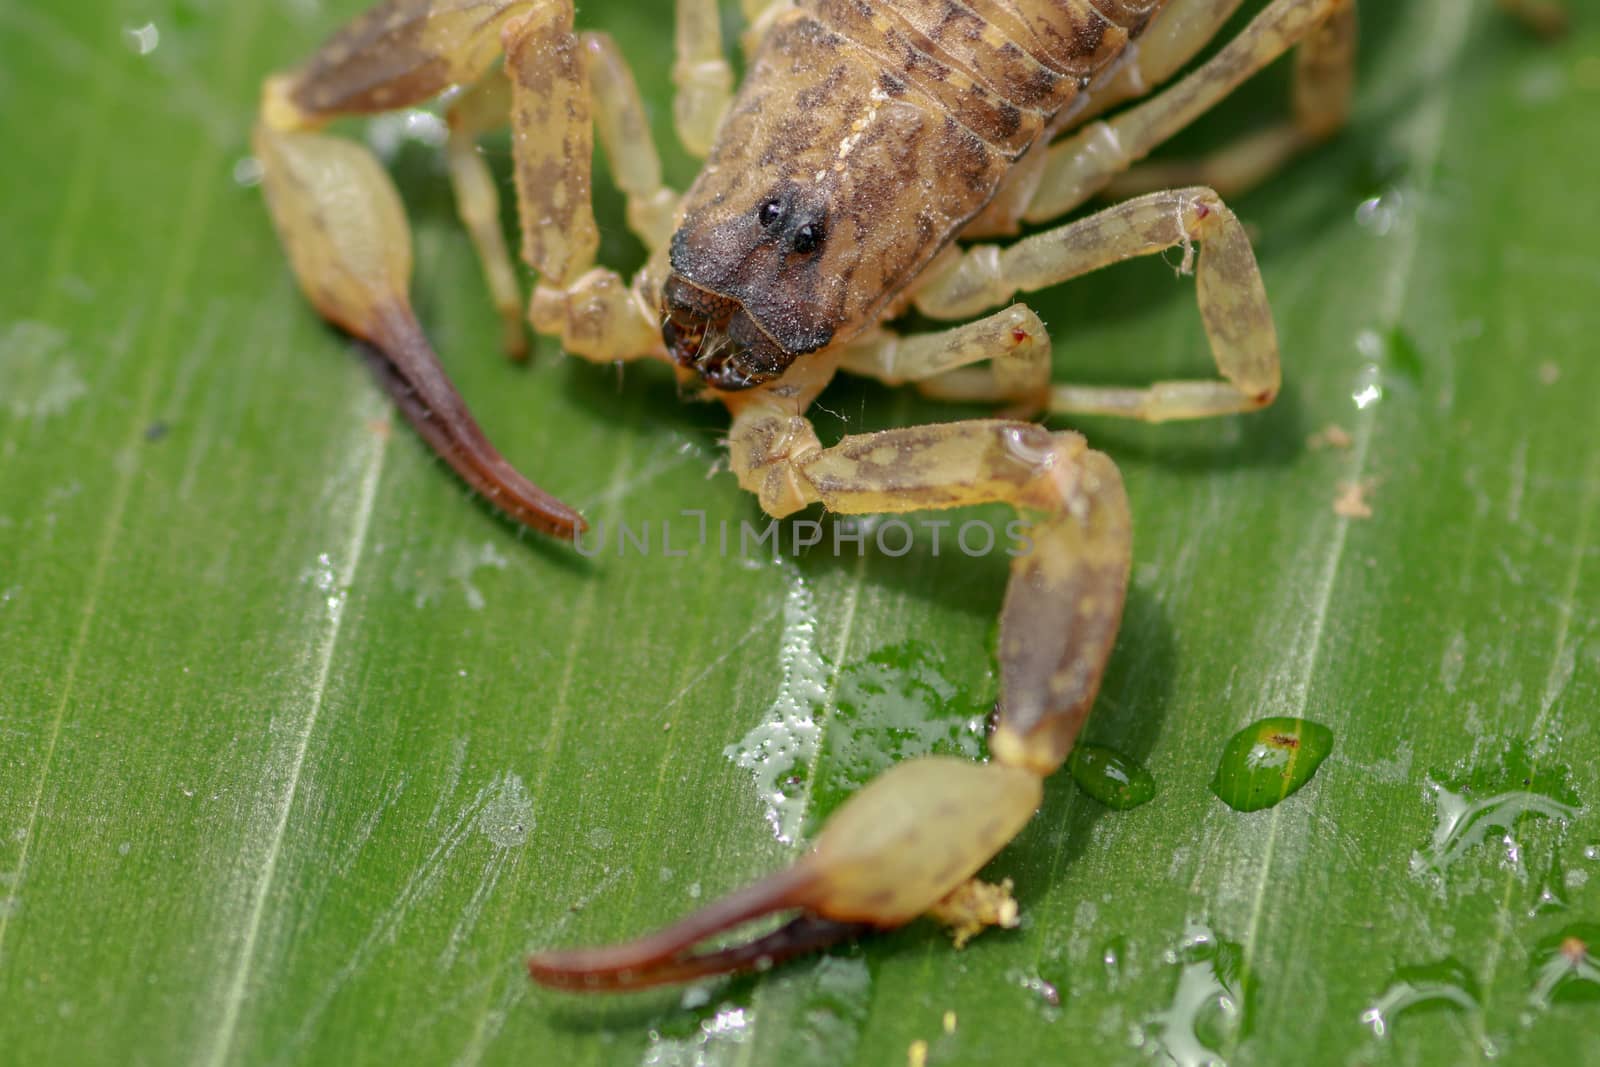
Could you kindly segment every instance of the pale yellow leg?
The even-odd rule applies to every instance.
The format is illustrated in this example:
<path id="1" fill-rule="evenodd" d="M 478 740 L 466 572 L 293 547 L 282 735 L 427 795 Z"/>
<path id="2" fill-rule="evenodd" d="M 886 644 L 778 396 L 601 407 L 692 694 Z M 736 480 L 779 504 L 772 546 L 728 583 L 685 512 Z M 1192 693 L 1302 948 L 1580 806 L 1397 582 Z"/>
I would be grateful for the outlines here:
<path id="1" fill-rule="evenodd" d="M 1244 136 L 1199 159 L 1141 163 L 1111 180 L 1103 192 L 1113 200 L 1159 189 L 1192 184 L 1208 185 L 1225 197 L 1237 196 L 1256 186 L 1297 155 L 1329 139 L 1347 123 L 1353 97 L 1357 34 L 1356 8 L 1352 5 L 1331 15 L 1308 33 L 1296 49 L 1291 101 L 1292 118 Z"/>
<path id="2" fill-rule="evenodd" d="M 1047 775 L 1061 764 L 1091 704 L 1120 619 L 1132 534 L 1119 474 L 1109 458 L 1090 450 L 1076 432 L 1051 432 L 1033 423 L 991 420 L 928 425 L 846 437 L 833 447 L 823 449 L 807 419 L 756 406 L 740 411 L 730 433 L 731 464 L 743 487 L 756 494 L 765 512 L 780 518 L 816 502 L 840 514 L 896 513 L 998 502 L 1011 504 L 1028 520 L 1025 549 L 1014 559 L 1001 624 L 999 726 L 990 748 L 999 761 Z"/>
<path id="3" fill-rule="evenodd" d="M 523 233 L 523 257 L 540 275 L 528 309 L 530 323 L 539 333 L 559 337 L 567 352 L 601 362 L 665 354 L 649 300 L 614 272 L 592 266 L 599 239 L 592 209 L 591 178 L 594 126 L 591 120 L 590 70 L 599 73 L 600 98 L 612 105 L 601 126 L 603 135 L 618 138 L 613 157 L 638 198 L 629 216 L 639 216 L 653 238 L 660 228 L 649 216 L 660 211 L 659 181 L 651 172 L 654 153 L 620 145 L 630 126 L 644 122 L 637 94 L 608 41 L 594 34 L 582 42 L 572 31 L 572 0 L 552 0 L 527 18 L 507 26 L 505 68 L 512 87 L 513 152 Z"/>
<path id="4" fill-rule="evenodd" d="M 502 317 L 507 352 L 519 357 L 527 353 L 521 294 L 501 230 L 498 192 L 476 142 L 481 135 L 506 126 L 513 111 L 513 85 L 521 75 L 513 68 L 510 78 L 492 74 L 457 98 L 449 112 L 450 138 L 448 157 L 461 219 L 474 240 L 496 308 Z M 664 245 L 674 229 L 678 195 L 663 185 L 661 168 L 638 89 L 625 60 L 608 35 L 592 33 L 580 37 L 596 133 L 607 155 L 616 183 L 626 197 L 626 214 L 630 228 L 652 251 Z M 518 172 L 563 165 L 550 154 L 518 154 Z M 569 67 L 570 27 L 557 46 L 534 47 L 531 60 L 536 64 L 553 51 Z M 561 196 L 583 195 L 582 182 L 561 185 Z M 587 232 L 593 221 L 579 216 L 579 232 Z M 548 203 L 524 203 L 523 210 L 543 210 Z M 571 131 L 562 131 L 561 144 L 576 143 Z M 588 163 L 567 160 L 568 173 Z M 538 186 L 538 179 L 519 182 L 522 187 Z M 582 122 L 583 110 L 579 106 L 571 117 Z M 563 263 L 546 263 L 558 270 L 568 269 Z"/>
<path id="5" fill-rule="evenodd" d="M 1013 189 L 1007 203 L 1014 205 L 1009 221 L 988 215 L 983 218 L 983 233 L 1005 232 L 1005 222 L 1044 222 L 1066 213 L 1105 189 L 1113 179 L 1232 93 L 1239 85 L 1331 20 L 1353 29 L 1353 0 L 1274 0 L 1244 30 L 1197 70 L 1152 98 L 1108 120 L 1093 120 L 1050 148 L 1028 174 L 1030 188 Z M 1302 80 L 1317 88 L 1300 106 L 1316 109 L 1312 121 L 1320 127 L 1343 112 L 1333 72 L 1321 70 L 1321 57 L 1315 55 Z"/>
<path id="6" fill-rule="evenodd" d="M 1241 5 L 1244 0 L 1169 0 L 1152 23 L 1137 40 L 1128 61 L 1121 64 L 1111 76 L 1090 87 L 1089 97 L 1073 119 L 1073 124 L 1082 123 L 1126 102 L 1147 96 L 1153 89 L 1164 84 L 1216 38 L 1222 27 Z"/>
<path id="7" fill-rule="evenodd" d="M 717 129 L 732 97 L 733 71 L 724 54 L 718 0 L 677 0 L 675 37 L 676 59 L 673 69 L 673 80 L 677 91 L 674 103 L 674 116 L 680 141 L 691 155 L 702 159 L 708 154 Z"/>
<path id="8" fill-rule="evenodd" d="M 447 160 L 459 215 L 474 244 L 494 305 L 502 320 L 503 348 L 512 358 L 525 358 L 528 350 L 521 292 L 501 226 L 499 193 L 477 142 L 481 135 L 506 126 L 510 107 L 509 84 L 498 75 L 491 75 L 465 91 L 452 105 L 447 115 L 450 134 L 447 149 Z"/>
<path id="9" fill-rule="evenodd" d="M 1219 197 L 1209 189 L 1193 188 L 1147 195 L 1004 248 L 980 244 L 951 259 L 921 282 L 912 297 L 917 309 L 933 317 L 961 318 L 1008 300 L 1018 291 L 1034 291 L 1136 256 L 1156 254 L 1178 246 L 1185 251 L 1181 269 L 1196 273 L 1197 298 L 1211 351 L 1224 381 L 1171 381 L 1137 389 L 1054 386 L 1049 409 L 1056 412 L 1113 415 L 1156 421 L 1207 417 L 1257 409 L 1273 401 L 1281 383 L 1277 335 L 1254 254 L 1241 224 Z"/>
<path id="10" fill-rule="evenodd" d="M 871 377 L 892 385 L 914 382 L 921 392 L 940 399 L 985 402 L 1011 401 L 1019 411 L 1042 410 L 1048 403 L 1051 347 L 1048 332 L 1038 316 L 1024 304 L 1016 304 L 982 320 L 944 331 L 903 336 L 887 330 L 876 331 L 846 346 L 839 368 L 853 374 Z M 972 366 L 987 360 L 989 367 Z"/>
<path id="11" fill-rule="evenodd" d="M 747 62 L 753 57 L 774 22 L 785 12 L 794 8 L 794 0 L 741 0 L 740 6 L 747 26 L 741 37 L 741 46 Z"/>
<path id="12" fill-rule="evenodd" d="M 662 170 L 637 84 L 622 53 L 608 34 L 588 33 L 582 37 L 587 54 L 589 83 L 595 107 L 596 128 L 616 183 L 626 197 L 626 216 L 630 228 L 651 252 L 666 246 L 675 228 L 679 195 L 663 185 Z"/>

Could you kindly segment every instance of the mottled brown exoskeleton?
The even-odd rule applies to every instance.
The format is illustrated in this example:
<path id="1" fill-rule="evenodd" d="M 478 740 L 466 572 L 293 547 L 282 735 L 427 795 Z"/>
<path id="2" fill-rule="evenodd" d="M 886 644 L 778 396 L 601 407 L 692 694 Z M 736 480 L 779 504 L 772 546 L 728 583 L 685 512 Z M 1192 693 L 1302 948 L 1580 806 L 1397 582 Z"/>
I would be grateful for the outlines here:
<path id="1" fill-rule="evenodd" d="M 1117 468 L 1076 434 L 1013 419 L 956 422 L 853 436 L 824 448 L 804 412 L 838 370 L 1021 412 L 1113 414 L 1152 420 L 1231 415 L 1268 405 L 1280 388 L 1278 343 L 1248 237 L 1217 191 L 1244 188 L 1345 122 L 1356 38 L 1354 0 L 1272 0 L 1193 72 L 1167 86 L 1242 4 L 1236 0 L 747 0 L 749 73 L 734 97 L 714 0 L 678 0 L 677 129 L 706 165 L 684 197 L 665 189 L 635 83 L 609 37 L 574 33 L 572 0 L 388 0 L 337 33 L 303 68 L 268 80 L 255 142 L 273 215 L 302 287 L 323 315 L 381 352 L 386 382 L 413 424 L 462 476 L 515 519 L 559 536 L 574 536 L 583 519 L 526 481 L 486 443 L 439 367 L 409 307 L 410 239 L 395 190 L 365 148 L 314 131 L 336 117 L 418 105 L 451 88 L 449 160 L 462 217 L 476 242 L 512 353 L 525 350 L 520 290 L 499 225 L 497 196 L 474 139 L 510 123 L 523 257 L 538 275 L 527 318 L 571 353 L 595 361 L 658 359 L 729 409 L 732 469 L 773 517 L 819 502 L 836 513 L 886 513 L 1004 501 L 1027 516 L 1033 551 L 1014 561 L 1000 621 L 1001 696 L 987 764 L 932 757 L 897 765 L 837 812 L 799 863 L 652 936 L 617 948 L 547 952 L 530 963 L 537 980 L 583 990 L 637 986 L 755 965 L 936 910 L 965 923 L 1002 920 L 1016 907 L 970 880 L 1038 808 L 1043 780 L 1062 764 L 1093 701 L 1122 615 L 1132 528 Z M 1201 317 L 1221 378 L 1112 389 L 1051 384 L 1048 334 L 1034 312 L 1010 299 L 1117 261 L 1177 248 L 1196 279 Z M 1134 164 L 1267 64 L 1297 45 L 1291 117 L 1202 160 L 1153 168 Z M 593 264 L 598 237 L 589 201 L 594 131 L 627 198 L 629 223 L 653 254 L 632 283 Z M 707 938 L 778 910 L 800 915 L 749 945 L 696 951 Z M 1121 203 L 1008 245 L 973 242 L 1053 219 L 1107 192 Z M 933 319 L 974 320 L 943 332 L 901 337 L 884 325 L 910 306 Z"/>

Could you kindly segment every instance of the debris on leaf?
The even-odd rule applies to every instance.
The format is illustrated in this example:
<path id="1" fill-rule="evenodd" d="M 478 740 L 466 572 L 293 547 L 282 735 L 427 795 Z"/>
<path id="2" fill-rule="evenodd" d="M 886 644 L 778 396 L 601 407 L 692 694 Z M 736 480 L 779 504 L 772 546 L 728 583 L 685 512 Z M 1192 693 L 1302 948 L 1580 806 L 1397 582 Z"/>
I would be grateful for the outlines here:
<path id="1" fill-rule="evenodd" d="M 1334 449 L 1345 450 L 1351 447 L 1353 440 L 1349 432 L 1337 423 L 1329 423 L 1326 427 L 1307 438 L 1307 447 L 1312 451 L 1321 451 L 1327 449 Z"/>
<path id="2" fill-rule="evenodd" d="M 972 938 L 988 927 L 1015 928 L 1019 922 L 1019 906 L 1012 895 L 1013 883 L 1007 878 L 997 886 L 977 879 L 971 879 L 954 890 L 929 910 L 929 915 L 949 928 L 957 949 L 963 948 Z"/>
<path id="3" fill-rule="evenodd" d="M 1370 519 L 1374 514 L 1366 495 L 1372 490 L 1372 484 L 1369 480 L 1359 482 L 1343 482 L 1339 484 L 1338 493 L 1333 505 L 1334 512 L 1342 517 L 1354 519 Z"/>

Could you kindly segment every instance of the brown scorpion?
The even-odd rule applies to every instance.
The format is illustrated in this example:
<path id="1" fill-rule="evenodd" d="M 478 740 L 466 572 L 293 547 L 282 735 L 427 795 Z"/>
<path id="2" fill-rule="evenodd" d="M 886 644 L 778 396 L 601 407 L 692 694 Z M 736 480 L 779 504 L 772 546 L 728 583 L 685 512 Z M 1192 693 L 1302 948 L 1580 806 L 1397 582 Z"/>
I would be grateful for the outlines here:
<path id="1" fill-rule="evenodd" d="M 973 877 L 1036 812 L 1044 780 L 1062 764 L 1094 700 L 1121 617 L 1130 564 L 1131 522 L 1118 469 L 1074 431 L 1053 432 L 1019 416 L 887 430 L 822 444 L 804 413 L 838 371 L 915 386 L 929 396 L 1002 405 L 1009 413 L 1111 414 L 1154 421 L 1240 414 L 1271 404 L 1280 387 L 1278 339 L 1246 230 L 1218 194 L 1245 189 L 1346 121 L 1357 36 L 1354 0 L 1270 0 L 1239 33 L 1178 79 L 1243 0 L 746 0 L 748 73 L 735 95 L 714 0 L 677 0 L 676 125 L 683 143 L 706 163 L 686 195 L 666 189 L 634 78 L 608 36 L 574 31 L 573 0 L 386 0 L 336 33 L 302 68 L 267 80 L 254 143 L 274 221 L 302 288 L 321 314 L 380 353 L 383 380 L 414 426 L 463 478 L 514 519 L 559 537 L 576 537 L 584 519 L 524 479 L 485 439 L 438 364 L 407 300 L 411 260 L 408 230 L 394 185 L 365 147 L 316 131 L 333 119 L 419 105 L 450 91 L 448 161 L 461 217 L 476 244 L 513 355 L 526 350 L 522 301 L 478 137 L 509 123 L 523 258 L 537 275 L 526 320 L 570 353 L 592 361 L 665 360 L 688 387 L 727 405 L 732 470 L 774 518 L 819 503 L 836 514 L 893 513 L 1003 501 L 1028 520 L 1032 551 L 1013 561 L 999 626 L 1000 696 L 986 764 L 932 756 L 897 764 L 835 813 L 797 864 L 625 946 L 543 952 L 529 961 L 534 979 L 575 990 L 634 987 L 759 966 L 932 911 L 971 925 L 1016 908 Z M 1176 250 L 1195 277 L 1202 322 L 1220 378 L 1120 388 L 1052 384 L 1049 336 L 1036 314 L 1013 298 L 1129 258 Z M 1143 165 L 1140 160 L 1290 48 L 1296 50 L 1290 116 L 1190 163 Z M 650 260 L 631 282 L 597 265 L 590 182 L 596 132 Z M 1120 203 L 1009 244 L 973 243 L 1054 219 L 1106 193 Z M 704 949 L 706 940 L 779 911 L 795 917 L 749 943 Z M 926 318 L 965 321 L 944 331 L 902 336 L 885 325 L 913 307 Z"/>

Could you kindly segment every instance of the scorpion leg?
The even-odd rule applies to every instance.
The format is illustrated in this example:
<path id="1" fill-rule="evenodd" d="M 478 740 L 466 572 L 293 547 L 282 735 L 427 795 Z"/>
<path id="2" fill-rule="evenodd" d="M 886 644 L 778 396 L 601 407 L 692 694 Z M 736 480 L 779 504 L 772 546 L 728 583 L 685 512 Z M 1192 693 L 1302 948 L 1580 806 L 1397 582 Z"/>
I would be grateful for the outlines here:
<path id="1" fill-rule="evenodd" d="M 595 124 L 617 186 L 626 197 L 626 216 L 629 227 L 652 253 L 666 246 L 674 230 L 680 195 L 663 185 L 662 168 L 635 79 L 619 48 L 607 33 L 587 33 L 582 36 L 591 93 L 596 107 Z"/>
<path id="2" fill-rule="evenodd" d="M 1019 175 L 1018 184 L 996 198 L 1010 207 L 1010 218 L 1000 217 L 997 210 L 980 214 L 974 234 L 1014 233 L 1019 222 L 1043 223 L 1069 212 L 1104 190 L 1119 175 L 1231 94 L 1238 86 L 1298 44 L 1313 42 L 1297 69 L 1295 132 L 1272 134 L 1267 140 L 1305 142 L 1329 135 L 1344 120 L 1354 44 L 1354 0 L 1273 0 L 1243 31 L 1191 74 L 1148 100 L 1108 120 L 1094 120 L 1046 150 L 1042 162 L 1029 164 Z M 1248 142 L 1237 151 L 1233 165 L 1223 167 L 1225 179 L 1261 170 L 1278 149 Z M 1154 62 L 1176 62 L 1187 57 L 1175 46 Z M 1200 15 L 1214 17 L 1222 10 L 1195 6 Z M 1199 16 L 1197 24 L 1203 27 L 1210 19 Z M 1102 92 L 1113 93 L 1114 83 Z"/>
<path id="3" fill-rule="evenodd" d="M 1196 273 L 1197 298 L 1212 353 L 1224 381 L 1164 381 L 1143 389 L 1053 386 L 1050 405 L 1051 411 L 1125 416 L 1152 421 L 1213 416 L 1259 409 L 1274 400 L 1281 381 L 1277 337 L 1255 256 L 1241 224 L 1218 196 L 1207 188 L 1193 188 L 1147 195 L 1005 247 L 976 245 L 954 259 L 916 291 L 915 304 L 925 315 L 959 318 L 1010 298 L 1015 292 L 1036 290 L 1136 256 L 1155 254 L 1177 246 L 1184 248 L 1183 270 Z"/>
<path id="4" fill-rule="evenodd" d="M 1289 120 L 1249 133 L 1201 158 L 1143 163 L 1113 179 L 1104 191 L 1115 200 L 1159 189 L 1196 184 L 1210 186 L 1224 196 L 1235 196 L 1254 187 L 1297 155 L 1333 137 L 1348 121 L 1353 96 L 1357 37 L 1356 7 L 1352 3 L 1314 27 L 1296 48 Z"/>
<path id="5" fill-rule="evenodd" d="M 822 449 L 809 422 L 758 397 L 738 410 L 729 442 L 734 471 L 770 515 L 783 516 L 816 501 L 839 513 L 901 512 L 991 502 L 1008 502 L 1030 519 L 1031 550 L 1013 561 L 1001 618 L 999 723 L 989 742 L 992 762 L 979 765 L 947 757 L 925 757 L 898 764 L 854 796 L 828 820 L 812 847 L 793 867 L 725 898 L 665 931 L 619 947 L 539 953 L 529 961 L 531 975 L 546 984 L 581 990 L 636 987 L 770 962 L 789 953 L 789 941 L 696 954 L 694 945 L 765 915 L 799 910 L 802 918 L 781 932 L 804 940 L 800 952 L 872 927 L 893 928 L 929 911 L 962 887 L 1026 824 L 1040 802 L 1043 779 L 1061 765 L 1092 705 L 1119 624 L 1129 569 L 1131 527 L 1120 476 L 1109 458 L 1087 449 L 1082 436 L 1018 422 L 980 421 L 891 430 L 848 438 Z"/>
<path id="6" fill-rule="evenodd" d="M 676 59 L 672 74 L 677 91 L 674 102 L 674 119 L 680 142 L 691 155 L 702 159 L 708 154 L 718 126 L 732 98 L 734 74 L 724 54 L 718 0 L 677 0 L 675 37 Z"/>
<path id="7" fill-rule="evenodd" d="M 1014 403 L 1018 415 L 1047 408 L 1050 388 L 1051 348 L 1047 329 L 1032 310 L 1020 303 L 978 321 L 944 331 L 906 336 L 880 329 L 846 346 L 839 367 L 849 373 L 871 377 L 891 385 L 915 383 L 919 390 L 938 399 Z M 989 368 L 970 366 L 988 360 Z"/>
<path id="8" fill-rule="evenodd" d="M 510 107 L 509 88 L 504 79 L 491 74 L 466 90 L 451 106 L 447 115 L 449 130 L 447 160 L 459 216 L 473 241 L 494 304 L 503 322 L 503 348 L 514 359 L 526 359 L 528 350 L 521 292 L 501 226 L 499 193 L 478 146 L 478 137 L 505 126 Z"/>

